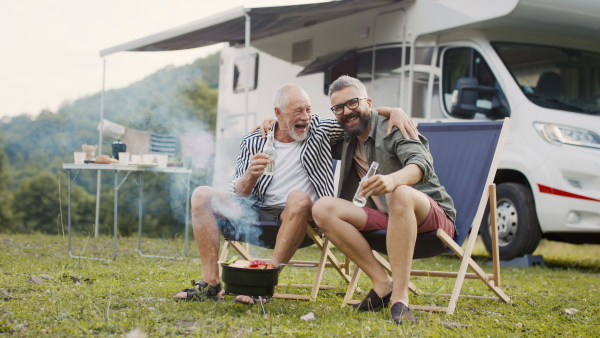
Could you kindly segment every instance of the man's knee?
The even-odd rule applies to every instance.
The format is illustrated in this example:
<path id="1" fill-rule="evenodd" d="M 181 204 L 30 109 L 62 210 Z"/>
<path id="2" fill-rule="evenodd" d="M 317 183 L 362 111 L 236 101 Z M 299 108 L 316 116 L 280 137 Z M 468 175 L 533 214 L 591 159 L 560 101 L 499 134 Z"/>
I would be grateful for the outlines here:
<path id="1" fill-rule="evenodd" d="M 390 194 L 388 198 L 388 204 L 390 211 L 390 213 L 395 212 L 414 212 L 414 205 L 413 201 L 414 197 L 415 189 L 406 185 L 402 185 L 395 188 Z"/>
<path id="2" fill-rule="evenodd" d="M 335 213 L 336 208 L 336 204 L 338 199 L 330 196 L 326 196 L 321 198 L 314 204 L 312 208 L 312 212 L 313 218 L 319 227 L 322 228 L 326 227 L 329 220 L 334 217 L 337 217 Z"/>
<path id="3" fill-rule="evenodd" d="M 286 200 L 286 209 L 291 211 L 298 212 L 310 211 L 311 206 L 312 207 L 313 203 L 309 195 L 301 190 L 293 190 L 288 196 Z"/>
<path id="4" fill-rule="evenodd" d="M 193 190 L 191 199 L 192 207 L 203 205 L 207 204 L 211 199 L 215 192 L 214 188 L 206 186 L 200 186 Z"/>

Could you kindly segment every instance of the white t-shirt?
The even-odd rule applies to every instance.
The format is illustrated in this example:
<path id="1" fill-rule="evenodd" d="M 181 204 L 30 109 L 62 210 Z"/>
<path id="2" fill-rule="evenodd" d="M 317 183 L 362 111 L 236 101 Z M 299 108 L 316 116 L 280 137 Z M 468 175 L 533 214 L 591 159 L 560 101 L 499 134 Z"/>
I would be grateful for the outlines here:
<path id="1" fill-rule="evenodd" d="M 275 153 L 274 157 L 275 161 L 275 166 L 273 178 L 265 193 L 264 205 L 273 206 L 284 206 L 288 195 L 293 190 L 300 190 L 306 192 L 314 203 L 318 198 L 317 194 L 306 172 L 302 166 L 300 159 L 301 144 L 300 140 L 289 143 L 282 143 L 275 140 Z"/>

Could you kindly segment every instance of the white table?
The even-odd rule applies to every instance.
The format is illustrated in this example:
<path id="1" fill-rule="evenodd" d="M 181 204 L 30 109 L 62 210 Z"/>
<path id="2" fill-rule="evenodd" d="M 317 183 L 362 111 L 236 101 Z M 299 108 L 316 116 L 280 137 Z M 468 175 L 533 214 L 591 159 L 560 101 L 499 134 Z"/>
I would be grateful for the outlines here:
<path id="1" fill-rule="evenodd" d="M 143 187 L 143 177 L 145 172 L 155 172 L 184 175 L 186 194 L 185 236 L 185 240 L 184 255 L 187 256 L 189 240 L 188 238 L 189 228 L 190 198 L 190 183 L 192 171 L 193 170 L 179 167 L 168 167 L 164 168 L 140 166 L 136 165 L 104 164 L 78 164 L 64 163 L 62 169 L 66 169 L 68 174 L 68 249 L 70 257 L 75 258 L 104 259 L 93 257 L 79 256 L 73 255 L 72 250 L 72 184 L 81 170 L 95 170 L 112 171 L 114 174 L 114 234 L 113 261 L 117 256 L 118 213 L 118 192 L 120 187 L 132 172 L 138 172 L 140 181 L 139 188 L 139 200 L 138 217 L 139 221 L 138 230 L 138 251 L 141 256 L 148 257 L 153 257 L 174 258 L 170 257 L 151 255 L 147 255 L 142 252 L 142 227 L 143 205 L 144 194 Z M 119 173 L 121 171 L 126 173 L 122 180 L 119 182 Z M 77 171 L 72 178 L 72 170 Z"/>

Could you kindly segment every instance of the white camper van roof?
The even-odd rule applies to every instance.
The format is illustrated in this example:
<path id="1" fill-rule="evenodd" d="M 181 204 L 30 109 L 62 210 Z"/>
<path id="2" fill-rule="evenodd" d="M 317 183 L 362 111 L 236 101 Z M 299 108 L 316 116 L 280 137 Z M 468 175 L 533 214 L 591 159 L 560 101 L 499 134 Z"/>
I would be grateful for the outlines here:
<path id="1" fill-rule="evenodd" d="M 242 6 L 161 32 L 99 51 L 101 57 L 123 51 L 169 51 L 196 48 L 223 42 L 236 43 L 243 43 L 245 39 L 245 17 L 247 13 L 251 18 L 251 40 L 255 40 L 353 14 L 358 11 L 370 9 L 399 2 L 404 0 L 354 0 L 350 1 L 334 1 L 312 4 L 270 7 L 246 8 Z"/>
<path id="2" fill-rule="evenodd" d="M 548 34 L 559 34 L 575 37 L 594 37 L 600 29 L 600 14 L 595 1 L 583 0 L 502 0 L 487 2 L 484 6 L 474 1 L 452 0 L 342 0 L 300 5 L 268 7 L 247 7 L 242 6 L 161 32 L 99 51 L 101 57 L 123 51 L 163 51 L 189 49 L 211 45 L 222 42 L 241 43 L 245 41 L 245 26 L 246 14 L 251 18 L 250 40 L 254 41 L 292 31 L 378 7 L 400 3 L 415 7 L 415 22 L 411 26 L 414 36 L 461 28 L 515 29 L 525 31 L 542 31 Z"/>

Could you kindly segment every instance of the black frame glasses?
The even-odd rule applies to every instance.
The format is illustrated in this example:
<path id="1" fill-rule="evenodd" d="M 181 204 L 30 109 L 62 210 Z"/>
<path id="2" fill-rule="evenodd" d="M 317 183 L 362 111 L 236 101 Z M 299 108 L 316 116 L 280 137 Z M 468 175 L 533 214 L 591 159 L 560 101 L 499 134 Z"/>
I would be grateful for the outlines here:
<path id="1" fill-rule="evenodd" d="M 330 108 L 332 112 L 336 115 L 341 115 L 344 111 L 344 107 L 348 107 L 350 109 L 354 109 L 358 107 L 361 99 L 369 99 L 366 97 L 357 97 L 349 100 L 342 104 L 338 104 L 333 106 Z"/>

